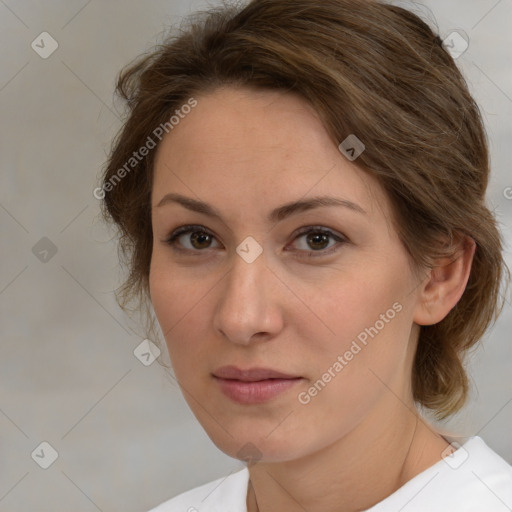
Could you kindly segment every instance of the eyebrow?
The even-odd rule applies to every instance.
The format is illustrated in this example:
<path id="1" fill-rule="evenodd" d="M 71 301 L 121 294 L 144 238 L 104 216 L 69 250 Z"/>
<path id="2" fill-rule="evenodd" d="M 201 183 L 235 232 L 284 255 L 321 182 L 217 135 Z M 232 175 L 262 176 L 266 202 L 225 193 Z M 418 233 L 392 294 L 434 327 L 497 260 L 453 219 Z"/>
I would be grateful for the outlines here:
<path id="1" fill-rule="evenodd" d="M 267 218 L 269 223 L 279 222 L 290 216 L 317 208 L 322 207 L 331 207 L 336 206 L 346 208 L 361 214 L 366 215 L 366 211 L 356 203 L 345 199 L 329 196 L 318 196 L 312 198 L 291 202 L 276 208 L 270 212 Z M 171 203 L 177 203 L 189 210 L 222 220 L 222 216 L 218 210 L 207 203 L 174 193 L 169 193 L 164 196 L 156 206 L 156 209 Z"/>

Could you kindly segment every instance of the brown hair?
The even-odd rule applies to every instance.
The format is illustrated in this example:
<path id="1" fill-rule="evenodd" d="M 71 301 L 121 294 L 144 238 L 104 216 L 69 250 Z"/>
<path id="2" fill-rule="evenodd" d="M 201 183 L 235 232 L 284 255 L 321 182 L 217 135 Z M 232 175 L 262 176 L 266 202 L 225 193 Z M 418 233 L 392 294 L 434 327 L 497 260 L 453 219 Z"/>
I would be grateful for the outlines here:
<path id="1" fill-rule="evenodd" d="M 128 116 L 114 143 L 103 177 L 104 200 L 102 204 L 104 217 L 113 220 L 119 229 L 120 253 L 129 266 L 129 277 L 117 293 L 123 310 L 135 298 L 140 306 L 149 296 L 148 276 L 152 252 L 151 197 L 154 149 L 127 171 L 126 164 L 146 141 L 155 138 L 155 127 L 169 125 L 169 116 L 195 95 L 203 94 L 223 85 L 256 87 L 298 93 L 315 108 L 336 145 L 353 133 L 367 146 L 356 163 L 379 180 L 392 203 L 397 231 L 416 268 L 433 266 L 436 258 L 454 253 L 454 244 L 442 245 L 439 240 L 473 239 L 477 246 L 469 281 L 461 300 L 439 324 L 421 327 L 412 375 L 412 387 L 415 400 L 442 418 L 458 410 L 467 398 L 468 382 L 462 359 L 497 317 L 504 303 L 499 301 L 501 277 L 506 269 L 502 256 L 502 243 L 495 219 L 484 203 L 489 174 L 488 146 L 481 115 L 458 68 L 438 37 L 419 16 L 402 8 L 371 0 L 254 0 L 245 6 L 216 8 L 188 20 L 186 27 L 121 71 L 116 90 L 128 105 Z"/>

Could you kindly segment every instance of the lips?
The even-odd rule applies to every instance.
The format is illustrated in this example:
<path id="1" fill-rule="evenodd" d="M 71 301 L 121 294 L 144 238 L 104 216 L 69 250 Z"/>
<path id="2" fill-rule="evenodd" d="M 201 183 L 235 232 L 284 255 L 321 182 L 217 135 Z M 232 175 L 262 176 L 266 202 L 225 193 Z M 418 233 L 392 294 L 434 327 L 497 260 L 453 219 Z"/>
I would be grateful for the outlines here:
<path id="1" fill-rule="evenodd" d="M 216 370 L 213 374 L 213 378 L 218 384 L 221 390 L 227 397 L 236 402 L 242 404 L 258 404 L 266 402 L 294 386 L 303 379 L 301 377 L 284 373 L 276 370 L 264 368 L 259 368 L 241 369 L 234 366 L 225 366 Z"/>
<path id="2" fill-rule="evenodd" d="M 214 372 L 214 376 L 224 379 L 244 381 L 247 382 L 253 382 L 271 379 L 290 379 L 301 378 L 296 376 L 287 374 L 270 369 L 262 368 L 255 368 L 244 370 L 238 368 L 234 366 L 224 366 Z"/>

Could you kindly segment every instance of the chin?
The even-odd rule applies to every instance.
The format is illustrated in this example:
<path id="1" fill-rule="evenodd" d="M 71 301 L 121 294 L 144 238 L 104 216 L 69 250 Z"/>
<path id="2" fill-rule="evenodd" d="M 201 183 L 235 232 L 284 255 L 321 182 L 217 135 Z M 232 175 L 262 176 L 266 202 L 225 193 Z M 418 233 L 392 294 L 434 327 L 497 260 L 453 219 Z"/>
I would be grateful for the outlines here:
<path id="1" fill-rule="evenodd" d="M 232 423 L 228 429 L 229 434 L 217 426 L 212 429 L 203 427 L 211 440 L 217 448 L 230 457 L 247 462 L 249 464 L 260 462 L 270 463 L 275 462 L 282 462 L 296 459 L 306 455 L 307 447 L 303 437 L 297 434 L 291 435 L 283 431 L 278 433 L 279 426 L 274 432 L 265 425 L 258 429 L 253 423 L 252 428 L 235 429 Z"/>

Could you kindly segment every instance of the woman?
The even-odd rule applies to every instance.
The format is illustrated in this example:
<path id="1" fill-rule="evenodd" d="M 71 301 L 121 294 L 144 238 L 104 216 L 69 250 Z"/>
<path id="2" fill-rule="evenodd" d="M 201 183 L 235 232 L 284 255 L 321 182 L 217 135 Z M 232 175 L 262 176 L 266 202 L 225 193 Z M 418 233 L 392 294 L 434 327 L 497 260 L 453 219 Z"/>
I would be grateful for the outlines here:
<path id="1" fill-rule="evenodd" d="M 478 342 L 500 310 L 499 291 L 505 269 L 496 221 L 484 203 L 489 170 L 486 138 L 480 114 L 452 57 L 432 30 L 417 16 L 401 8 L 374 1 L 334 0 L 254 0 L 244 7 L 213 10 L 120 74 L 118 89 L 131 110 L 110 154 L 102 188 L 105 215 L 117 224 L 131 269 L 121 297 L 124 307 L 131 298 L 149 299 L 164 337 L 177 380 L 192 411 L 216 446 L 228 455 L 248 462 L 248 468 L 164 502 L 154 512 L 189 511 L 432 511 L 509 510 L 512 506 L 512 468 L 476 436 L 461 445 L 443 436 L 419 414 L 424 407 L 443 419 L 461 408 L 469 391 L 463 355 Z"/>

